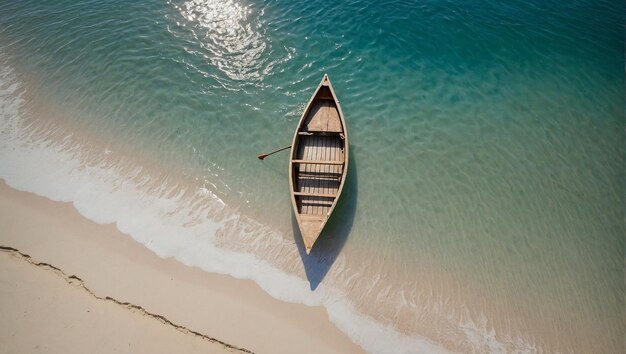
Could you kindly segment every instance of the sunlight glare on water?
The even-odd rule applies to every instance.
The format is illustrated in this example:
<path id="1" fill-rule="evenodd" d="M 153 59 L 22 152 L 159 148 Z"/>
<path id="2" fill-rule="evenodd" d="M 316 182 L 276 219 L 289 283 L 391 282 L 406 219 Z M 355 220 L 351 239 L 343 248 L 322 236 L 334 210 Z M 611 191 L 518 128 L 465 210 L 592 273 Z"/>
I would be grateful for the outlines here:
<path id="1" fill-rule="evenodd" d="M 268 60 L 268 55 L 271 50 L 271 45 L 264 36 L 265 31 L 261 23 L 262 14 L 252 7 L 243 5 L 236 0 L 193 0 L 180 3 L 172 2 L 173 7 L 179 11 L 185 21 L 178 24 L 189 30 L 196 42 L 200 44 L 203 51 L 202 56 L 232 80 L 262 80 L 264 76 L 268 74 L 274 64 Z"/>

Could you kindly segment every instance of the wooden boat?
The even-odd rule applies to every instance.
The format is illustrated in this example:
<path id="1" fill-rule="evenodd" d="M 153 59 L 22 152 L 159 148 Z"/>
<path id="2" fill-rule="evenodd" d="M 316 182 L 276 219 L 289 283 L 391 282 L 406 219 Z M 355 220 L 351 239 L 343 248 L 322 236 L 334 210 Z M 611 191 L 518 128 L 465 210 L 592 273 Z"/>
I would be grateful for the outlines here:
<path id="1" fill-rule="evenodd" d="M 335 207 L 342 191 L 345 182 L 348 165 L 348 136 L 342 111 L 328 76 L 325 74 L 303 112 L 294 136 L 291 148 L 289 168 L 289 180 L 292 204 L 307 254 L 309 254 Z"/>

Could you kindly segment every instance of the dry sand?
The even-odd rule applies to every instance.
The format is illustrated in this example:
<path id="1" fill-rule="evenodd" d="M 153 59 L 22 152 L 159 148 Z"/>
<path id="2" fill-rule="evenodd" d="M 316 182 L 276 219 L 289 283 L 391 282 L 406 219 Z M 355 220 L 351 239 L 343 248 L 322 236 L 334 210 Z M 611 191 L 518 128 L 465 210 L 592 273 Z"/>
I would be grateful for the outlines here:
<path id="1" fill-rule="evenodd" d="M 50 353 L 87 352 L 185 352 L 238 352 L 236 348 L 257 353 L 362 353 L 362 349 L 353 343 L 329 321 L 327 313 L 323 308 L 283 302 L 272 298 L 253 282 L 224 275 L 210 274 L 181 264 L 172 259 L 160 258 L 111 225 L 99 225 L 81 216 L 69 203 L 57 202 L 25 192 L 12 189 L 0 180 L 0 246 L 4 247 L 0 259 L 0 352 L 21 353 L 41 350 Z"/>
<path id="2" fill-rule="evenodd" d="M 117 353 L 121 352 L 166 353 L 190 353 L 204 351 L 214 353 L 236 353 L 242 351 L 230 349 L 219 343 L 208 340 L 199 336 L 189 335 L 152 318 L 141 311 L 131 310 L 112 301 L 99 301 L 81 286 L 80 280 L 70 279 L 60 272 L 48 266 L 31 264 L 29 259 L 14 252 L 0 252 L 0 313 L 1 321 L 0 342 L 2 346 L 0 352 L 17 353 L 41 352 L 48 353 Z"/>

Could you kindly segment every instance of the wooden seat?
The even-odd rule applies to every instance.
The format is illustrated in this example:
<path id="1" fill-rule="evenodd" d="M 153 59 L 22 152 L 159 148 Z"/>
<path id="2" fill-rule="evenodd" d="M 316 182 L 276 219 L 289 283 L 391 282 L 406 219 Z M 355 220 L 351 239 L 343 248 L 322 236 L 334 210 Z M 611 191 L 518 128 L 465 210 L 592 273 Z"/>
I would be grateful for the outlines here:
<path id="1" fill-rule="evenodd" d="M 339 135 L 343 140 L 343 133 L 339 132 L 329 131 L 302 131 L 298 132 L 298 135 L 303 136 L 322 135 Z"/>
<path id="2" fill-rule="evenodd" d="M 336 181 L 340 180 L 342 176 L 342 172 L 326 172 L 322 171 L 318 172 L 312 171 L 309 172 L 305 171 L 300 171 L 299 174 L 299 179 L 312 179 L 329 180 Z"/>
<path id="3" fill-rule="evenodd" d="M 313 160 L 292 160 L 292 163 L 297 164 L 311 164 L 330 165 L 341 165 L 345 162 L 341 161 L 333 161 Z"/>
<path id="4" fill-rule="evenodd" d="M 321 193 L 305 192 L 294 192 L 293 194 L 297 196 L 314 197 L 331 198 L 335 198 L 336 196 L 336 194 Z"/>

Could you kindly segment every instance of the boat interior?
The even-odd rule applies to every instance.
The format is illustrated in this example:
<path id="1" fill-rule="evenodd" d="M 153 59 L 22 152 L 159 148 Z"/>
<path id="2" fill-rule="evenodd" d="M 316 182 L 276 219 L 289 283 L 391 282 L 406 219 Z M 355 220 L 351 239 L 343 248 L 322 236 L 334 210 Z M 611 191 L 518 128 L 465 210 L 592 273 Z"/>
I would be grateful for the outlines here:
<path id="1" fill-rule="evenodd" d="M 333 96 L 327 86 L 322 86 L 315 98 L 299 132 L 298 144 L 293 157 L 294 179 L 295 194 L 298 211 L 302 219 L 308 216 L 314 219 L 325 220 L 337 195 L 343 174 L 344 162 L 344 137 L 342 123 Z"/>

